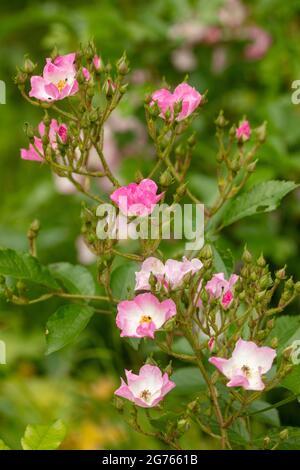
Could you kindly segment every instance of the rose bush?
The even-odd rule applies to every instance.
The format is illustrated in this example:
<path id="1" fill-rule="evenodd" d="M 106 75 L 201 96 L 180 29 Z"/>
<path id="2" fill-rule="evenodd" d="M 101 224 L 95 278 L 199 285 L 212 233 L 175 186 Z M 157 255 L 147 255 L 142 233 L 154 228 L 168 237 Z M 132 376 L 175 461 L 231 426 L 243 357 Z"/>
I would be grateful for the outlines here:
<path id="1" fill-rule="evenodd" d="M 128 185 L 118 179 L 107 160 L 103 149 L 106 122 L 122 99 L 126 99 L 128 62 L 125 54 L 113 67 L 105 63 L 91 42 L 87 47 L 73 53 L 48 59 L 42 75 L 33 75 L 37 67 L 32 63 L 18 71 L 16 83 L 24 98 L 43 112 L 43 119 L 38 127 L 39 137 L 32 126 L 25 127 L 30 149 L 21 151 L 22 158 L 47 165 L 56 176 L 67 179 L 86 200 L 82 208 L 82 236 L 87 247 L 96 257 L 98 283 L 103 293 L 96 293 L 89 272 L 83 267 L 59 264 L 44 266 L 38 261 L 36 244 L 40 224 L 34 222 L 28 231 L 29 253 L 20 253 L 7 249 L 0 250 L 1 293 L 9 302 L 19 305 L 31 305 L 56 297 L 66 301 L 49 319 L 46 326 L 47 355 L 76 340 L 96 311 L 95 303 L 102 302 L 116 319 L 116 329 L 120 329 L 120 341 L 126 341 L 144 356 L 139 372 L 126 370 L 127 383 L 122 379 L 121 385 L 115 392 L 115 405 L 125 419 L 137 432 L 157 438 L 172 448 L 181 449 L 181 437 L 194 424 L 213 439 L 219 448 L 279 448 L 283 442 L 287 445 L 295 430 L 284 430 L 266 414 L 271 407 L 263 394 L 278 387 L 285 387 L 294 393 L 299 370 L 293 354 L 295 337 L 281 335 L 281 314 L 300 292 L 300 284 L 287 276 L 285 267 L 273 274 L 262 255 L 256 260 L 245 247 L 243 260 L 230 267 L 217 250 L 215 242 L 224 228 L 245 217 L 274 210 L 282 198 L 298 186 L 290 181 L 269 181 L 256 185 L 248 192 L 242 191 L 250 175 L 256 170 L 258 150 L 266 139 L 266 123 L 253 129 L 245 118 L 238 124 L 230 125 L 221 110 L 215 121 L 219 149 L 216 158 L 217 166 L 218 196 L 211 205 L 205 207 L 205 241 L 202 248 L 186 253 L 180 240 L 168 240 L 175 247 L 176 257 L 166 259 L 163 239 L 139 239 L 131 251 L 131 244 L 114 239 L 100 239 L 96 233 L 98 205 L 112 200 L 118 210 L 132 219 L 151 214 L 156 205 L 166 200 L 173 204 L 202 204 L 190 187 L 187 175 L 197 140 L 203 137 L 190 131 L 192 121 L 197 118 L 206 102 L 206 94 L 196 90 L 185 82 L 178 85 L 173 92 L 166 88 L 153 91 L 145 98 L 145 114 L 149 135 L 156 149 L 152 169 L 147 175 L 137 174 Z M 101 193 L 92 182 L 107 178 L 111 186 L 109 195 Z M 97 154 L 98 164 L 92 171 L 89 162 L 92 147 Z M 257 431 L 256 422 L 263 421 L 265 428 Z M 179 397 L 183 388 L 186 396 L 184 404 Z M 41 291 L 37 296 L 32 284 L 39 286 Z M 118 258 L 127 263 L 116 267 Z M 90 279 L 87 284 L 82 282 L 83 277 Z M 195 380 L 190 388 L 191 373 Z"/>

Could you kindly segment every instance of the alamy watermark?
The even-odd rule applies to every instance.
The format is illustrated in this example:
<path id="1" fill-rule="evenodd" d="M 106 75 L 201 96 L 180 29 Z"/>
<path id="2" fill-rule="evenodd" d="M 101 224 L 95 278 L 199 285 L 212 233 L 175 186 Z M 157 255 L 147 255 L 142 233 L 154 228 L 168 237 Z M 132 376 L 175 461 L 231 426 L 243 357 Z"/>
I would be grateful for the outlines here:
<path id="1" fill-rule="evenodd" d="M 6 365 L 6 346 L 5 342 L 0 340 L 0 364 L 4 365 L 5 363 Z"/>
<path id="2" fill-rule="evenodd" d="M 4 81 L 0 80 L 0 104 L 6 104 L 6 85 Z"/>
<path id="3" fill-rule="evenodd" d="M 121 212 L 118 213 L 114 205 L 108 203 L 106 204 L 100 204 L 97 209 L 96 214 L 99 219 L 96 230 L 97 236 L 100 240 L 112 239 L 123 240 L 135 240 L 139 239 L 158 240 L 185 240 L 185 250 L 190 251 L 201 249 L 204 243 L 204 204 L 186 204 L 182 205 L 175 203 L 171 205 L 165 204 L 155 205 L 150 214 L 139 216 L 128 216 Z"/>

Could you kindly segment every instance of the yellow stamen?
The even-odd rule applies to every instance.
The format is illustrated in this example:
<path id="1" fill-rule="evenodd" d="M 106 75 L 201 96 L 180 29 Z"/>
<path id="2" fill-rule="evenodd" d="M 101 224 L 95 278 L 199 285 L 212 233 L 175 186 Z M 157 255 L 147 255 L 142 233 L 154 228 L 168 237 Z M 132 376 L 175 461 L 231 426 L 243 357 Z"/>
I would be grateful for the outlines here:
<path id="1" fill-rule="evenodd" d="M 140 320 L 140 323 L 150 323 L 152 320 L 151 316 L 145 315 L 143 315 Z"/>
<path id="2" fill-rule="evenodd" d="M 60 93 L 61 91 L 62 93 L 62 91 L 64 88 L 66 84 L 66 81 L 62 80 L 60 80 L 56 85 L 56 86 Z"/>

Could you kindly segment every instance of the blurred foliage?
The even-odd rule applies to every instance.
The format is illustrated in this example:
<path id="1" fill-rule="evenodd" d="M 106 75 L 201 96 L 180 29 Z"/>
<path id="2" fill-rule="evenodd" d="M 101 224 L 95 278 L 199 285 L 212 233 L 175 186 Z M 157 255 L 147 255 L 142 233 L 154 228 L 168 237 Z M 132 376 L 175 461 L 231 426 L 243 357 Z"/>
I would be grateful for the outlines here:
<path id="1" fill-rule="evenodd" d="M 25 122 L 38 123 L 41 117 L 39 111 L 30 106 L 20 97 L 12 79 L 16 65 L 21 65 L 27 53 L 40 66 L 55 46 L 61 54 L 74 50 L 92 36 L 106 60 L 116 60 L 126 48 L 131 65 L 132 77 L 130 93 L 121 106 L 124 116 L 134 114 L 144 125 L 143 108 L 143 95 L 162 83 L 162 76 L 173 86 L 186 76 L 186 70 L 179 71 L 174 67 L 173 54 L 182 44 L 182 38 L 170 36 L 170 30 L 175 24 L 192 19 L 208 25 L 215 23 L 222 0 L 169 0 L 135 1 L 131 0 L 57 1 L 11 0 L 1 3 L 0 55 L 0 78 L 6 82 L 6 105 L 1 105 L 0 124 L 0 183 L 1 187 L 0 218 L 0 246 L 23 249 L 27 246 L 26 231 L 33 218 L 41 220 L 42 230 L 38 240 L 39 257 L 46 263 L 60 261 L 76 262 L 75 240 L 79 232 L 80 196 L 58 194 L 46 167 L 19 159 L 19 149 L 27 143 L 22 129 Z M 1 339 L 7 342 L 7 366 L 0 366 L 0 436 L 9 446 L 18 447 L 27 424 L 46 422 L 60 418 L 66 421 L 70 431 L 63 446 L 67 448 L 156 448 L 161 444 L 139 436 L 128 429 L 110 404 L 123 367 L 123 356 L 133 367 L 140 362 L 137 354 L 118 343 L 113 317 L 98 315 L 76 344 L 45 358 L 44 328 L 49 314 L 55 311 L 59 301 L 52 300 L 48 303 L 29 307 L 9 307 L 2 302 L 0 314 Z M 216 145 L 212 123 L 219 109 L 223 107 L 226 116 L 237 121 L 245 114 L 254 126 L 268 120 L 268 141 L 261 151 L 257 171 L 248 184 L 269 179 L 285 179 L 300 182 L 300 107 L 291 103 L 291 83 L 300 77 L 300 0 L 252 0 L 244 3 L 248 10 L 248 22 L 264 28 L 272 37 L 271 47 L 261 60 L 244 60 L 240 41 L 228 41 L 221 46 L 226 49 L 227 64 L 218 72 L 211 67 L 216 48 L 202 43 L 191 46 L 197 65 L 190 73 L 190 83 L 201 91 L 208 90 L 208 102 L 196 125 L 198 141 L 193 160 L 193 169 L 189 178 L 194 189 L 205 202 L 213 198 L 216 190 L 214 179 Z M 295 191 L 286 198 L 281 208 L 274 213 L 260 215 L 238 222 L 226 230 L 219 244 L 221 249 L 230 248 L 237 260 L 245 243 L 258 255 L 262 250 L 270 263 L 277 267 L 288 264 L 290 273 L 300 280 L 299 246 L 300 238 L 300 191 Z M 133 151 L 123 159 L 120 170 L 124 181 L 129 181 L 137 169 L 143 170 L 153 155 L 146 146 L 142 157 Z M 284 425 L 300 425 L 299 405 L 289 405 L 279 410 Z M 212 445 L 191 429 L 185 448 L 206 448 Z M 129 136 L 116 135 L 120 148 Z M 137 71 L 145 78 L 137 83 Z"/>

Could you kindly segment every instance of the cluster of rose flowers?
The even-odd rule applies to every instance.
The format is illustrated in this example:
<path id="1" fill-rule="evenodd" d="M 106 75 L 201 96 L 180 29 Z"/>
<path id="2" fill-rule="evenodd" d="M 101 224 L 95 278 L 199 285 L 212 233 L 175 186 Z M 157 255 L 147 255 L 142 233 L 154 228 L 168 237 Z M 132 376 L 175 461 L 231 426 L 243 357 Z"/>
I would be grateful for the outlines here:
<path id="1" fill-rule="evenodd" d="M 184 288 L 184 282 L 189 277 L 199 275 L 203 265 L 199 258 L 177 260 L 169 258 L 166 262 L 154 257 L 149 257 L 142 262 L 141 270 L 137 272 L 135 290 L 139 293 L 131 300 L 123 300 L 118 303 L 116 322 L 122 337 L 155 339 L 155 333 L 171 319 L 176 318 L 177 312 L 176 304 L 172 298 L 172 292 L 180 288 Z M 265 386 L 261 376 L 269 371 L 277 352 L 270 347 L 260 347 L 251 341 L 246 341 L 240 338 L 237 342 L 230 358 L 218 357 L 210 357 L 209 361 L 228 379 L 227 387 L 242 387 L 247 390 L 263 390 Z M 53 60 L 47 59 L 42 76 L 32 76 L 29 96 L 43 102 L 55 102 L 74 95 L 80 90 L 75 62 L 75 53 L 57 57 Z M 122 379 L 121 387 L 114 393 L 142 407 L 155 407 L 176 384 L 155 365 L 145 364 L 136 375 L 126 370 L 127 383 Z M 119 187 L 109 197 L 124 215 L 141 216 L 151 214 L 156 204 L 161 200 L 163 193 L 157 195 L 158 187 L 152 179 L 147 178 L 139 182 Z M 151 106 L 158 105 L 160 117 L 167 121 L 171 120 L 182 121 L 189 117 L 200 105 L 203 96 L 187 83 L 181 83 L 172 92 L 165 88 L 155 91 L 152 95 Z M 239 277 L 234 274 L 227 280 L 222 272 L 214 274 L 204 285 L 209 301 L 215 300 L 225 312 L 230 308 L 234 299 L 234 289 Z M 45 125 L 42 121 L 39 126 L 39 136 L 35 136 L 28 149 L 21 149 L 21 158 L 41 162 L 45 160 L 43 141 L 45 133 Z M 54 152 L 59 153 L 59 146 L 67 143 L 69 136 L 68 126 L 53 119 L 50 123 L 48 140 Z M 249 122 L 244 119 L 236 130 L 236 141 L 244 142 L 251 138 L 251 128 Z M 213 350 L 215 343 L 213 335 L 206 342 L 210 354 Z M 93 66 L 97 71 L 101 66 L 101 59 L 96 55 L 93 60 Z M 90 73 L 87 68 L 82 68 L 83 80 L 90 81 Z M 194 306 L 201 312 L 202 302 L 198 294 Z M 199 279 L 198 292 L 203 288 L 203 280 Z M 155 288 L 151 281 L 154 276 Z M 112 90 L 115 84 L 110 83 Z M 166 298 L 159 300 L 160 295 Z M 178 113 L 178 103 L 181 107 Z"/>
<path id="2" fill-rule="evenodd" d="M 196 69 L 197 65 L 197 59 L 195 52 L 199 47 L 204 46 L 211 47 L 213 51 L 211 68 L 213 73 L 219 74 L 227 68 L 230 62 L 229 46 L 233 43 L 242 43 L 242 57 L 248 61 L 257 61 L 264 57 L 268 51 L 272 43 L 272 38 L 268 31 L 267 31 L 251 19 L 249 9 L 241 0 L 225 0 L 215 6 L 215 15 L 208 24 L 204 22 L 194 13 L 188 18 L 171 26 L 168 33 L 169 38 L 177 45 L 179 37 L 182 43 L 172 51 L 171 59 L 174 66 L 177 70 L 184 72 L 190 72 Z"/>

